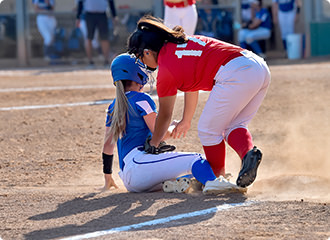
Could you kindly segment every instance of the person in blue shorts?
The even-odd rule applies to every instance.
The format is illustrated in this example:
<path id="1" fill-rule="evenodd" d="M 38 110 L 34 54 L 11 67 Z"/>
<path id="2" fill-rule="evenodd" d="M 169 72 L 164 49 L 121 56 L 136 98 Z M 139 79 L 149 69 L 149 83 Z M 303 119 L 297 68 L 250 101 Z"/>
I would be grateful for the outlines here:
<path id="1" fill-rule="evenodd" d="M 229 192 L 235 191 L 244 192 L 246 188 L 241 188 L 225 179 L 224 177 L 216 178 L 208 162 L 201 154 L 188 152 L 182 152 L 168 151 L 157 154 L 149 154 L 144 151 L 144 145 L 148 137 L 152 136 L 154 129 L 157 114 L 156 105 L 149 94 L 142 92 L 143 87 L 148 81 L 148 76 L 143 64 L 132 55 L 125 53 L 116 57 L 111 64 L 111 71 L 113 82 L 116 87 L 116 97 L 113 102 L 109 105 L 107 112 L 104 145 L 102 153 L 103 163 L 103 169 L 105 181 L 103 191 L 117 186 L 112 176 L 112 167 L 115 147 L 117 144 L 120 171 L 119 175 L 128 191 L 133 192 L 144 192 L 155 191 L 163 189 L 166 192 L 187 192 L 191 184 L 191 179 L 180 176 L 192 174 L 196 179 L 204 185 L 203 194 L 209 194 Z M 170 129 L 165 137 L 170 137 Z"/>

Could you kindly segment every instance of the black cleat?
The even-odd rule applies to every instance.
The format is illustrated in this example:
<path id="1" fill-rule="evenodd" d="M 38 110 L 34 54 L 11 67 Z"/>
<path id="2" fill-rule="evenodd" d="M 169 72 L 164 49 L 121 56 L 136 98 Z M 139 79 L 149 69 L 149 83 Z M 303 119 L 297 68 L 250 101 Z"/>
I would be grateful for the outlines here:
<path id="1" fill-rule="evenodd" d="M 258 167 L 262 159 L 262 154 L 260 150 L 255 146 L 254 146 L 252 150 L 248 151 L 248 152 L 244 157 L 242 161 L 242 166 L 237 179 L 236 182 L 237 186 L 245 188 L 253 183 L 256 177 Z"/>

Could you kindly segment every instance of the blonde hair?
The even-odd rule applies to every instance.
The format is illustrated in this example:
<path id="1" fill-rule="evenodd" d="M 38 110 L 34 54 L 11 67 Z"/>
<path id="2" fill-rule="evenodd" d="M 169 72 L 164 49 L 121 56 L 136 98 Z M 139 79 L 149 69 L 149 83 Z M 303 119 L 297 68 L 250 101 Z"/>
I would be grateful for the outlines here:
<path id="1" fill-rule="evenodd" d="M 126 124 L 127 126 L 126 118 L 128 122 L 128 111 L 129 111 L 131 107 L 126 96 L 125 91 L 125 83 L 121 80 L 116 82 L 116 98 L 113 111 L 112 112 L 110 116 L 111 122 L 110 131 L 108 131 L 105 137 L 105 141 L 107 141 L 112 134 L 111 144 L 112 143 L 114 143 L 125 134 Z"/>

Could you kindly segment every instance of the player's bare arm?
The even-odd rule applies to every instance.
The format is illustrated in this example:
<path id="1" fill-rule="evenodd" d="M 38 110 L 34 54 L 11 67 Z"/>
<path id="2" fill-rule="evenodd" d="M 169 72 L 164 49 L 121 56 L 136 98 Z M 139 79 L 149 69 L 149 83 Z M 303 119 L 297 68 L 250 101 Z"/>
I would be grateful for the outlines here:
<path id="1" fill-rule="evenodd" d="M 152 133 L 154 133 L 155 124 L 157 115 L 156 112 L 154 112 L 144 116 L 143 118 L 151 132 Z M 172 121 L 171 125 L 169 127 L 162 140 L 164 141 L 165 140 L 171 137 L 171 134 L 173 130 L 177 124 L 179 122 L 175 121 Z"/>
<path id="2" fill-rule="evenodd" d="M 248 27 L 250 29 L 255 29 L 259 27 L 262 22 L 260 19 L 256 18 L 252 21 L 253 22 L 249 24 Z"/>
<path id="3" fill-rule="evenodd" d="M 143 117 L 146 124 L 152 133 L 154 132 L 155 125 L 157 114 L 155 112 L 151 112 L 153 113 L 148 114 Z"/>
<path id="4" fill-rule="evenodd" d="M 176 97 L 176 95 L 172 96 L 164 97 L 159 97 L 159 112 L 156 119 L 155 128 L 152 139 L 150 141 L 150 145 L 153 146 L 157 146 L 157 148 L 160 142 L 161 142 L 165 135 L 171 122 L 172 115 L 175 103 Z"/>
<path id="5" fill-rule="evenodd" d="M 111 143 L 112 137 L 112 135 L 107 133 L 111 132 L 110 131 L 110 127 L 106 127 L 105 132 L 105 136 L 109 136 L 104 142 L 103 151 L 101 151 L 105 154 L 110 156 L 113 155 L 115 146 L 115 143 Z M 112 176 L 112 173 L 108 174 L 105 173 L 104 175 L 105 183 L 103 187 L 97 189 L 97 190 L 102 191 L 106 191 L 112 188 L 112 187 L 117 188 L 118 188 Z"/>
<path id="6" fill-rule="evenodd" d="M 198 91 L 193 91 L 195 92 L 185 92 L 184 97 L 184 110 L 182 119 L 177 125 L 174 129 L 171 135 L 174 139 L 176 138 L 180 138 L 181 136 L 185 137 L 187 132 L 190 128 L 192 119 L 194 115 L 198 101 L 198 97 L 199 93 Z"/>

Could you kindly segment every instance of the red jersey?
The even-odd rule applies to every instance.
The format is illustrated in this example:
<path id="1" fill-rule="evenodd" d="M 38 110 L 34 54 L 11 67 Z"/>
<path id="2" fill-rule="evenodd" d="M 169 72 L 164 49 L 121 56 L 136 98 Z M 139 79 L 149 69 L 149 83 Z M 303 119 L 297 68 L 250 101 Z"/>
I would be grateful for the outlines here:
<path id="1" fill-rule="evenodd" d="M 207 91 L 211 91 L 214 83 L 214 78 L 221 65 L 224 65 L 232 59 L 242 55 L 239 53 L 244 50 L 239 47 L 216 39 L 203 36 L 195 36 L 197 35 L 189 37 L 188 43 L 182 44 L 166 43 L 159 52 L 158 60 L 157 92 L 159 97 L 172 96 L 177 94 L 177 90 L 186 92 L 202 90 Z"/>
<path id="2" fill-rule="evenodd" d="M 164 4 L 167 6 L 173 8 L 171 7 L 176 7 L 181 8 L 179 7 L 184 7 L 195 4 L 196 2 L 196 0 L 188 0 L 176 1 L 164 0 Z"/>

